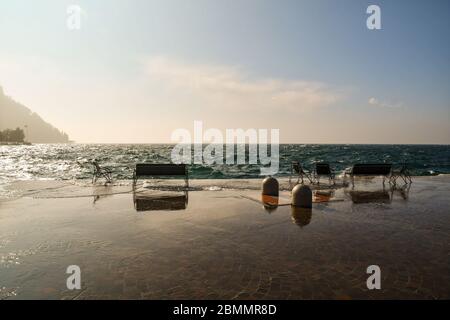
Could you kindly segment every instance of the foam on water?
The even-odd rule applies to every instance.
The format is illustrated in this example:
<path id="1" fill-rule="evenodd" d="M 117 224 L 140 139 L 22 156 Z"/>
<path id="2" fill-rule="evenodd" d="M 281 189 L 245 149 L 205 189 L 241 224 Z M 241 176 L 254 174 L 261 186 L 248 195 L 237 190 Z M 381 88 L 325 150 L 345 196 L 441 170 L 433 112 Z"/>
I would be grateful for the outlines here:
<path id="1" fill-rule="evenodd" d="M 78 163 L 84 163 L 92 159 L 97 159 L 101 165 L 112 167 L 114 179 L 126 184 L 132 177 L 133 169 L 136 163 L 144 162 L 157 163 L 171 163 L 170 156 L 173 146 L 169 144 L 153 145 L 132 145 L 123 144 L 119 145 L 107 144 L 103 145 L 87 144 L 37 144 L 29 146 L 0 146 L 0 191 L 4 195 L 6 191 L 1 186 L 13 181 L 24 181 L 49 179 L 54 180 L 70 180 L 74 182 L 90 182 L 92 168 L 88 165 L 82 166 Z M 311 168 L 316 161 L 322 161 L 330 163 L 338 176 L 347 168 L 358 162 L 387 162 L 399 165 L 406 162 L 413 175 L 436 175 L 450 173 L 450 146 L 446 145 L 304 145 L 286 144 L 280 146 L 280 163 L 279 176 L 287 176 L 290 172 L 290 163 L 294 160 L 300 161 L 306 169 Z M 210 166 L 195 164 L 189 166 L 189 179 L 237 179 L 260 178 L 260 166 L 247 164 L 239 165 L 231 165 L 219 164 Z"/>

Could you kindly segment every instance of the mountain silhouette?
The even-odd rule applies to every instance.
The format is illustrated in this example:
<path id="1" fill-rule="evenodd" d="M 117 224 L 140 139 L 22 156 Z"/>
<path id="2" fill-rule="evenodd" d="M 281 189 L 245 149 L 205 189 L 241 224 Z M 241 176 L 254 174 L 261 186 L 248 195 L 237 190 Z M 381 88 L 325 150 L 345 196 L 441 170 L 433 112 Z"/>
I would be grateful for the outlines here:
<path id="1" fill-rule="evenodd" d="M 20 128 L 24 129 L 26 141 L 34 143 L 65 143 L 69 142 L 69 138 L 67 134 L 61 131 L 45 121 L 36 113 L 32 112 L 29 108 L 15 101 L 10 97 L 5 95 L 1 86 L 0 87 L 0 130 Z"/>

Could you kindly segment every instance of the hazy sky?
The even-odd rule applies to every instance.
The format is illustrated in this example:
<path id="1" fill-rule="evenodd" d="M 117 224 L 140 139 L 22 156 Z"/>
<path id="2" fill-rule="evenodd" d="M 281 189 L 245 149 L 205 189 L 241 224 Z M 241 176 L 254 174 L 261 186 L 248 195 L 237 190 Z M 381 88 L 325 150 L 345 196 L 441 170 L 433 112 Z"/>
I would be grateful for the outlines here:
<path id="1" fill-rule="evenodd" d="M 278 1 L 224 0 L 220 1 L 180 0 L 174 1 L 122 0 L 70 1 L 52 0 L 0 0 L 0 83 L 6 93 L 38 113 L 46 120 L 66 132 L 77 142 L 134 142 L 147 143 L 170 142 L 171 133 L 178 128 L 193 130 L 193 120 L 203 120 L 205 128 L 279 128 L 281 142 L 310 143 L 450 143 L 450 1 L 342 1 Z M 68 30 L 66 7 L 77 3 L 83 10 L 80 30 Z M 367 6 L 375 3 L 381 7 L 381 30 L 367 30 Z"/>

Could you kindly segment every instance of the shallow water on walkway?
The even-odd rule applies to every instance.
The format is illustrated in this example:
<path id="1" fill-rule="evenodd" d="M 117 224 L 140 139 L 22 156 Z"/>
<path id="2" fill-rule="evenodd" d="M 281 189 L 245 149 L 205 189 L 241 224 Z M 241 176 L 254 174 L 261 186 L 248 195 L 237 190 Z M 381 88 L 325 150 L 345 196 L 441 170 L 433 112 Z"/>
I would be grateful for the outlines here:
<path id="1" fill-rule="evenodd" d="M 450 183 L 436 179 L 415 181 L 406 197 L 399 190 L 387 195 L 379 183 L 357 185 L 356 189 L 338 189 L 329 199 L 342 200 L 314 204 L 313 210 L 293 210 L 289 205 L 267 210 L 258 201 L 260 195 L 258 190 L 230 190 L 189 192 L 187 200 L 182 193 L 165 193 L 162 198 L 153 191 L 140 195 L 142 211 L 135 205 L 136 197 L 129 193 L 106 196 L 56 199 L 28 197 L 0 203 L 0 299 L 26 299 L 30 298 L 55 299 L 206 299 L 210 298 L 233 299 L 298 299 L 327 298 L 336 299 L 359 298 L 377 299 L 386 298 L 450 298 L 450 273 L 449 258 L 450 238 L 449 199 Z M 66 267 L 77 264 L 81 269 L 82 289 L 70 291 L 66 286 Z M 378 265 L 381 269 L 381 290 L 367 290 L 368 265 Z M 282 192 L 280 204 L 289 203 L 289 192 Z"/>

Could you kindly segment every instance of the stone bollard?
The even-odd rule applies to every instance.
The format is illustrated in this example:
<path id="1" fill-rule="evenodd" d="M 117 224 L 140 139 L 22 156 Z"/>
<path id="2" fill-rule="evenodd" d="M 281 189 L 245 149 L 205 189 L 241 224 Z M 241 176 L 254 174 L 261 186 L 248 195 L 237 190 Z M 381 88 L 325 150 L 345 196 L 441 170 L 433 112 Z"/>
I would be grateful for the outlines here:
<path id="1" fill-rule="evenodd" d="M 278 180 L 270 176 L 264 179 L 262 185 L 262 195 L 277 197 L 279 196 L 279 185 Z"/>
<path id="2" fill-rule="evenodd" d="M 299 184 L 294 187 L 292 191 L 292 206 L 303 208 L 312 208 L 312 192 L 310 188 L 308 186 Z"/>

